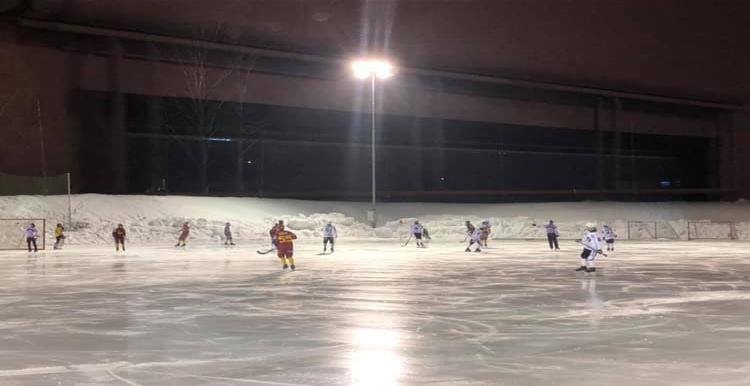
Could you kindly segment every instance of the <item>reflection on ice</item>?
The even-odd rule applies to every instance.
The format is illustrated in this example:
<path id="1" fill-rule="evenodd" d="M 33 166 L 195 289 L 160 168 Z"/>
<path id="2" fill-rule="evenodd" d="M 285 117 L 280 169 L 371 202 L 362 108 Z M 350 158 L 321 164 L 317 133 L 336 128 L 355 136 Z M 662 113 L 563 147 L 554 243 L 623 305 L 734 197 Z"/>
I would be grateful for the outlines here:
<path id="1" fill-rule="evenodd" d="M 389 330 L 364 328 L 354 331 L 352 338 L 353 352 L 351 358 L 352 385 L 357 386 L 396 386 L 403 367 L 402 360 L 398 354 L 399 337 L 397 332 Z"/>

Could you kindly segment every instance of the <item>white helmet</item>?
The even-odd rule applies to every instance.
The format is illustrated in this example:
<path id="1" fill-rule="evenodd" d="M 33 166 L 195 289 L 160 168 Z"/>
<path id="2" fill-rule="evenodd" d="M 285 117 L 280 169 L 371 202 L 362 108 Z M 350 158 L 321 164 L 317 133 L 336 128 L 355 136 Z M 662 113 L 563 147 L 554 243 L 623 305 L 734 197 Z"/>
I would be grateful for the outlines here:
<path id="1" fill-rule="evenodd" d="M 586 228 L 587 229 L 591 231 L 596 230 L 596 224 L 592 222 L 587 222 L 585 226 Z"/>

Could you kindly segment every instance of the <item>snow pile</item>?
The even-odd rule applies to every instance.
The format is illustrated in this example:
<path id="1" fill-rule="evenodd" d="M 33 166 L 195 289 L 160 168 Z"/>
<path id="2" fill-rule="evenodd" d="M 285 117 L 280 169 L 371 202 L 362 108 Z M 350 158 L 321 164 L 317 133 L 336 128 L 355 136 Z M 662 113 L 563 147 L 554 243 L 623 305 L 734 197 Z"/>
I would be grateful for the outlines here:
<path id="1" fill-rule="evenodd" d="M 417 219 L 428 228 L 434 240 L 461 241 L 465 234 L 464 222 L 468 220 L 476 225 L 488 219 L 493 225 L 492 239 L 514 238 L 518 239 L 545 238 L 543 225 L 553 218 L 558 226 L 562 238 L 578 238 L 587 222 L 611 224 L 620 238 L 648 238 L 687 239 L 689 224 L 691 235 L 725 238 L 730 230 L 729 223 L 706 225 L 692 223 L 703 220 L 734 222 L 739 239 L 750 239 L 750 203 L 641 203 L 595 202 L 516 204 L 385 203 L 378 206 L 378 228 L 372 229 L 366 219 L 368 203 L 176 196 L 120 196 L 87 194 L 73 196 L 73 226 L 68 228 L 69 242 L 80 244 L 110 243 L 112 231 L 119 222 L 125 225 L 130 243 L 166 243 L 175 241 L 182 223 L 189 222 L 192 228 L 189 241 L 220 242 L 223 238 L 224 223 L 230 222 L 235 240 L 267 240 L 269 227 L 280 218 L 303 239 L 318 238 L 324 225 L 329 221 L 335 224 L 341 237 L 349 239 L 404 239 L 408 234 L 410 225 Z M 47 220 L 47 238 L 51 241 L 54 224 L 67 222 L 67 196 L 6 196 L 0 198 L 0 218 L 43 218 Z M 0 226 L 0 249 L 8 237 L 18 244 L 21 230 L 10 231 Z"/>

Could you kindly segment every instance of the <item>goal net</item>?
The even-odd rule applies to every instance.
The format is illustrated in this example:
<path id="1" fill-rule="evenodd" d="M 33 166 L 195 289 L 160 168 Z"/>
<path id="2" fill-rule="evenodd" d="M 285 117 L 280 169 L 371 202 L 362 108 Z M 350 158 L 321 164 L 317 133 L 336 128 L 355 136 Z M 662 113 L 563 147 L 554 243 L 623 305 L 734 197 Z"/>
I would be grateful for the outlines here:
<path id="1" fill-rule="evenodd" d="M 628 221 L 628 232 L 627 234 L 628 240 L 650 240 L 657 239 L 657 221 Z"/>
<path id="2" fill-rule="evenodd" d="M 736 228 L 734 223 L 729 221 L 688 221 L 688 240 L 737 240 L 737 235 Z"/>
<path id="3" fill-rule="evenodd" d="M 27 248 L 25 233 L 26 228 L 33 223 L 38 230 L 37 243 L 37 248 L 43 250 L 46 246 L 46 223 L 45 219 L 26 218 L 0 218 L 0 250 L 23 250 Z"/>

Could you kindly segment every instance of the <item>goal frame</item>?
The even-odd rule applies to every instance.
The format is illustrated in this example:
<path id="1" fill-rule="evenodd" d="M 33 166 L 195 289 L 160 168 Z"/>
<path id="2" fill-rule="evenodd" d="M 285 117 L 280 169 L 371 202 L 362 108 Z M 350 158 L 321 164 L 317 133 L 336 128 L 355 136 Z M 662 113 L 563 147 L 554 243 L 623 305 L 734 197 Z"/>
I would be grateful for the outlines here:
<path id="1" fill-rule="evenodd" d="M 40 218 L 0 218 L 0 222 L 5 221 L 11 221 L 29 223 L 33 223 L 37 224 L 37 228 L 40 229 L 41 241 L 41 245 L 39 242 L 39 236 L 37 239 L 37 248 L 40 250 L 46 250 L 46 219 Z M 26 244 L 24 238 L 21 247 L 17 248 L 7 248 L 0 244 L 0 250 L 26 250 Z M 41 229 L 38 225 L 41 222 Z"/>
<path id="2" fill-rule="evenodd" d="M 657 227 L 657 221 L 627 221 L 627 240 L 658 240 Z M 647 226 L 652 233 L 650 232 L 653 236 L 649 238 L 633 238 L 631 230 L 635 224 L 639 224 L 643 226 Z"/>
<path id="3" fill-rule="evenodd" d="M 715 221 L 710 220 L 706 221 L 687 221 L 688 235 L 688 240 L 738 240 L 738 236 L 736 228 L 736 223 L 732 221 Z M 728 238 L 702 237 L 697 230 L 696 226 L 697 224 L 718 225 L 729 225 L 729 231 Z"/>

